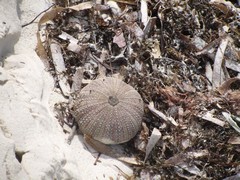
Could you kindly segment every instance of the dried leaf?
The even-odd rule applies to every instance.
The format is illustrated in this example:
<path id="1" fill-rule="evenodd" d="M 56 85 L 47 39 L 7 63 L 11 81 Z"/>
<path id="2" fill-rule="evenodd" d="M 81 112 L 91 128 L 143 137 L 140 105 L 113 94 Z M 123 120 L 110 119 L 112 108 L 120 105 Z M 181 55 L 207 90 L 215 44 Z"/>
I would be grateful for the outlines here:
<path id="1" fill-rule="evenodd" d="M 210 156 L 209 155 L 209 151 L 205 149 L 206 150 L 200 150 L 188 152 L 187 154 L 190 159 L 196 159 L 206 157 Z"/>
<path id="2" fill-rule="evenodd" d="M 73 6 L 70 6 L 69 9 L 72 9 L 78 11 L 89 9 L 91 9 L 93 6 L 93 1 L 86 1 L 88 2 L 83 2 Z"/>
<path id="3" fill-rule="evenodd" d="M 147 0 L 141 0 L 141 10 L 140 8 L 141 14 L 141 20 L 144 26 L 146 27 L 148 20 L 148 9 Z"/>
<path id="4" fill-rule="evenodd" d="M 71 51 L 76 53 L 80 53 L 81 51 L 85 50 L 86 45 L 84 44 L 79 44 L 79 40 L 75 38 L 69 34 L 65 32 L 62 31 L 62 32 L 58 37 L 63 40 L 68 41 L 70 42 L 67 47 L 67 49 Z"/>
<path id="5" fill-rule="evenodd" d="M 240 81 L 240 78 L 238 77 L 233 77 L 235 78 L 231 78 L 227 80 L 218 88 L 218 92 L 221 94 L 225 94 L 229 89 L 231 84 L 238 80 Z"/>
<path id="6" fill-rule="evenodd" d="M 52 20 L 61 12 L 66 8 L 60 7 L 55 7 L 57 8 L 53 8 L 49 11 L 44 14 L 41 18 L 38 23 L 38 30 L 40 30 L 40 28 L 41 24 L 42 24 L 48 21 Z"/>
<path id="7" fill-rule="evenodd" d="M 133 165 L 142 165 L 142 163 L 135 158 L 137 157 L 118 157 L 117 159 L 125 163 L 127 163 Z"/>
<path id="8" fill-rule="evenodd" d="M 125 18 L 127 22 L 136 22 L 138 19 L 138 12 L 134 11 L 132 12 L 128 12 L 124 14 L 124 18 Z"/>
<path id="9" fill-rule="evenodd" d="M 122 152 L 119 151 L 116 146 L 110 146 L 102 143 L 96 140 L 85 134 L 84 137 L 84 138 L 88 145 L 89 145 L 94 149 L 99 152 L 106 155 L 117 159 L 123 162 L 130 164 L 137 165 L 141 165 L 141 163 L 134 157 L 129 157 L 125 156 Z"/>
<path id="10" fill-rule="evenodd" d="M 103 66 L 104 61 L 107 59 L 108 55 L 109 55 L 107 50 L 103 48 L 101 52 L 100 59 L 99 57 L 98 62 L 100 62 L 99 67 L 98 65 L 99 69 L 99 77 L 105 77 L 106 76 L 106 72 L 107 70 L 105 66 Z"/>
<path id="11" fill-rule="evenodd" d="M 141 40 L 142 40 L 144 35 L 143 31 L 136 22 L 134 23 L 129 26 L 129 27 L 131 31 L 135 36 L 137 38 Z"/>
<path id="12" fill-rule="evenodd" d="M 51 53 L 55 69 L 57 73 L 57 74 L 64 73 L 62 72 L 66 71 L 65 63 L 62 55 L 61 48 L 57 43 L 53 42 L 52 42 L 50 46 Z"/>
<path id="13" fill-rule="evenodd" d="M 156 38 L 153 42 L 153 45 L 151 53 L 154 58 L 161 58 L 160 44 L 158 40 Z"/>
<path id="14" fill-rule="evenodd" d="M 75 38 L 69 34 L 63 31 L 62 32 L 58 37 L 61 39 L 66 40 L 67 40 L 71 43 L 76 44 L 78 44 L 78 39 Z"/>
<path id="15" fill-rule="evenodd" d="M 115 31 L 115 36 L 113 38 L 113 43 L 115 43 L 119 46 L 118 47 L 122 48 L 126 46 L 126 42 L 123 34 L 122 29 L 120 29 L 120 28 Z"/>
<path id="16" fill-rule="evenodd" d="M 85 134 L 84 133 L 84 138 L 88 145 L 89 145 L 94 149 L 100 153 L 116 158 L 119 156 L 112 147 L 102 143 L 96 140 Z"/>
<path id="17" fill-rule="evenodd" d="M 196 55 L 208 54 L 209 56 L 209 53 L 211 57 L 211 55 L 214 51 L 216 46 L 219 44 L 222 39 L 222 37 L 221 37 L 217 39 L 216 39 L 202 48 L 199 52 L 196 53 Z M 202 41 L 201 43 L 203 43 Z M 199 47 L 201 47 L 200 45 Z"/>
<path id="18" fill-rule="evenodd" d="M 240 116 L 240 105 L 239 107 L 240 101 L 240 90 L 234 90 L 236 91 L 232 91 L 228 92 L 227 97 L 229 100 L 230 101 L 234 103 L 234 106 L 233 106 L 235 110 L 236 114 L 236 115 Z"/>
<path id="19" fill-rule="evenodd" d="M 69 96 L 70 94 L 70 87 L 67 78 L 64 74 L 64 73 L 66 70 L 65 63 L 62 55 L 60 46 L 56 43 L 52 42 L 50 46 L 51 53 L 53 61 L 54 66 L 57 73 L 57 76 L 59 81 L 59 85 L 63 94 L 66 96 Z"/>
<path id="20" fill-rule="evenodd" d="M 230 114 L 226 112 L 222 112 L 223 115 L 227 121 L 227 123 L 228 121 L 230 125 L 239 133 L 240 133 L 240 128 L 236 122 L 232 119 L 231 114 Z"/>
<path id="21" fill-rule="evenodd" d="M 141 72 L 143 67 L 143 63 L 140 62 L 139 64 L 139 61 L 136 60 L 134 66 L 136 70 L 140 73 Z"/>
<path id="22" fill-rule="evenodd" d="M 121 13 L 122 12 L 121 9 L 115 1 L 109 0 L 108 2 L 107 0 L 107 4 L 111 9 L 112 13 L 117 16 L 119 16 Z"/>
<path id="23" fill-rule="evenodd" d="M 209 156 L 209 151 L 207 150 L 199 150 L 197 151 L 189 151 L 191 152 L 177 154 L 165 161 L 164 164 L 167 166 L 175 166 L 183 164 L 187 162 L 188 162 L 189 159 L 194 159 L 201 158 Z"/>
<path id="24" fill-rule="evenodd" d="M 183 149 L 187 149 L 187 148 L 191 147 L 192 142 L 191 141 L 189 138 L 185 138 L 181 140 L 181 144 L 183 148 Z"/>
<path id="25" fill-rule="evenodd" d="M 146 26 L 145 26 L 143 30 L 144 34 L 144 37 L 147 38 L 149 37 L 151 31 L 154 27 L 156 23 L 157 18 L 155 17 L 151 17 L 148 21 Z M 158 39 L 155 39 L 155 41 L 158 41 L 158 45 L 159 43 Z"/>
<path id="26" fill-rule="evenodd" d="M 212 0 L 208 3 L 213 5 L 224 13 L 227 14 L 234 12 L 240 13 L 240 10 L 233 5 L 230 1 L 220 0 Z"/>
<path id="27" fill-rule="evenodd" d="M 239 74 L 240 72 L 240 63 L 237 61 L 231 59 L 227 59 L 225 63 L 226 63 L 226 67 L 233 70 L 238 72 Z M 240 57 L 239 58 L 240 60 Z"/>
<path id="28" fill-rule="evenodd" d="M 212 113 L 208 111 L 208 112 L 201 116 L 202 115 L 199 115 L 197 116 L 205 120 L 209 121 L 222 127 L 225 125 L 225 122 L 217 118 L 214 118 Z"/>
<path id="29" fill-rule="evenodd" d="M 205 74 L 209 81 L 212 83 L 212 76 L 213 72 L 210 62 L 207 62 L 205 68 Z M 212 88 L 212 87 L 209 83 L 208 85 L 208 90 L 211 90 Z"/>
<path id="30" fill-rule="evenodd" d="M 44 66 L 48 69 L 49 69 L 50 65 L 49 65 L 47 52 L 46 52 L 41 40 L 40 35 L 40 34 L 41 33 L 37 32 L 37 45 L 35 50 L 37 54 L 41 59 L 44 64 Z"/>
<path id="31" fill-rule="evenodd" d="M 225 78 L 224 73 L 222 67 L 224 55 L 225 50 L 227 46 L 229 40 L 228 37 L 224 37 L 226 38 L 223 38 L 219 46 L 216 54 L 215 57 L 213 68 L 213 75 L 212 79 L 213 87 L 214 89 L 220 86 L 224 80 Z"/>
<path id="32" fill-rule="evenodd" d="M 173 125 L 178 126 L 178 124 L 172 117 L 168 117 L 163 113 L 160 111 L 155 109 L 154 104 L 153 102 L 150 102 L 148 106 L 149 110 L 157 116 L 168 122 L 171 122 Z"/>
<path id="33" fill-rule="evenodd" d="M 76 67 L 76 71 L 74 75 L 73 76 L 72 80 L 73 82 L 71 90 L 72 93 L 77 92 L 79 92 L 81 90 L 81 86 L 83 78 L 83 71 L 82 67 L 78 67 L 77 69 Z"/>
<path id="34" fill-rule="evenodd" d="M 113 1 L 125 4 L 133 5 L 137 5 L 136 1 L 134 0 L 115 0 Z"/>
<path id="35" fill-rule="evenodd" d="M 146 123 L 143 122 L 142 125 L 142 129 L 140 133 L 140 134 L 137 135 L 134 142 L 134 146 L 139 150 L 143 152 L 146 152 L 147 141 L 149 137 L 149 130 L 146 124 Z"/>
<path id="36" fill-rule="evenodd" d="M 164 161 L 164 165 L 167 166 L 174 166 L 179 165 L 185 162 L 187 158 L 187 155 L 186 154 L 180 153 L 181 154 L 176 154 L 168 159 Z"/>
<path id="37" fill-rule="evenodd" d="M 108 5 L 95 3 L 94 5 L 94 9 L 97 11 L 106 11 L 110 9 L 110 7 Z"/>
<path id="38" fill-rule="evenodd" d="M 196 88 L 191 85 L 184 82 L 182 82 L 183 89 L 187 92 L 194 92 L 192 93 L 196 92 Z"/>
<path id="39" fill-rule="evenodd" d="M 183 163 L 177 166 L 189 172 L 190 173 L 204 178 L 205 177 L 206 179 L 207 175 L 206 173 L 203 169 L 202 172 L 196 165 L 192 165 L 188 163 Z"/>
<path id="40" fill-rule="evenodd" d="M 235 144 L 240 145 L 240 136 L 233 136 L 235 137 L 231 137 L 228 141 L 229 144 Z"/>
<path id="41" fill-rule="evenodd" d="M 40 26 L 44 23 L 48 21 L 53 20 L 59 13 L 65 9 L 66 8 L 60 7 L 56 7 L 54 8 L 53 8 L 49 11 L 44 14 L 39 21 L 38 24 L 37 41 L 36 52 L 43 62 L 46 68 L 48 69 L 50 65 L 49 65 L 48 61 L 48 57 L 47 52 L 46 52 L 41 39 L 40 34 Z"/>
<path id="42" fill-rule="evenodd" d="M 68 50 L 76 53 L 80 53 L 82 50 L 82 46 L 79 45 L 74 43 L 69 43 L 67 47 Z"/>
<path id="43" fill-rule="evenodd" d="M 240 173 L 236 173 L 238 174 L 228 177 L 227 177 L 222 180 L 239 180 L 240 178 Z"/>
<path id="44" fill-rule="evenodd" d="M 154 147 L 161 137 L 161 133 L 158 129 L 154 128 L 151 135 L 147 145 L 146 148 L 146 152 L 144 160 L 145 163 L 150 153 Z"/>
<path id="45" fill-rule="evenodd" d="M 69 132 L 68 138 L 66 140 L 67 143 L 70 144 L 71 144 L 71 142 L 76 132 L 76 125 L 75 125 L 70 129 L 71 130 L 67 132 Z M 66 124 L 63 125 L 66 126 Z M 65 130 L 66 130 L 66 129 L 65 128 Z"/>

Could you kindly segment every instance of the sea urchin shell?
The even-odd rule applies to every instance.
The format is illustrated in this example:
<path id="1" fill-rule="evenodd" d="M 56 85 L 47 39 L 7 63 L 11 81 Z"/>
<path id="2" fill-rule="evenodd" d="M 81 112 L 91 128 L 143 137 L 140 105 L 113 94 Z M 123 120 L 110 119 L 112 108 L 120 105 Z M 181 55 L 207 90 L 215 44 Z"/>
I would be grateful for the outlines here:
<path id="1" fill-rule="evenodd" d="M 102 78 L 93 81 L 83 88 L 75 100 L 73 104 L 73 114 L 77 121 L 79 126 L 82 133 L 92 137 L 92 138 L 101 142 L 105 144 L 119 144 L 128 141 L 134 137 L 139 130 L 141 126 L 142 119 L 143 113 L 143 102 L 140 95 L 133 87 L 118 79 L 110 77 Z"/>

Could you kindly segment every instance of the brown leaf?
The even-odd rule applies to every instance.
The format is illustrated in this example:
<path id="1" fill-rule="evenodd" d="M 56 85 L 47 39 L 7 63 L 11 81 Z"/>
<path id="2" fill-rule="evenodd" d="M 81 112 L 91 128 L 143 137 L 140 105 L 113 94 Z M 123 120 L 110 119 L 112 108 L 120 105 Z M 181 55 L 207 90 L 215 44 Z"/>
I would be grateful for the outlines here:
<path id="1" fill-rule="evenodd" d="M 115 36 L 113 38 L 113 43 L 115 43 L 119 46 L 118 47 L 122 48 L 126 46 L 126 42 L 124 37 L 122 29 L 120 29 L 120 28 L 115 31 Z"/>
<path id="2" fill-rule="evenodd" d="M 79 3 L 79 4 L 69 7 L 69 9 L 72 9 L 78 11 L 89 9 L 91 9 L 93 6 L 93 2 L 92 1 L 88 1 L 88 2 Z"/>
<path id="3" fill-rule="evenodd" d="M 37 54 L 43 62 L 45 67 L 48 69 L 50 66 L 48 60 L 47 52 L 46 52 L 42 42 L 40 38 L 40 34 L 41 33 L 37 32 L 37 45 L 35 50 Z"/>
<path id="4" fill-rule="evenodd" d="M 229 89 L 231 84 L 238 80 L 240 80 L 240 78 L 236 77 L 232 78 L 231 78 L 227 80 L 217 89 L 220 94 L 225 94 Z"/>
<path id="5" fill-rule="evenodd" d="M 38 30 L 40 30 L 40 28 L 41 24 L 42 24 L 48 21 L 52 20 L 61 12 L 66 8 L 61 7 L 57 7 L 55 8 L 54 8 L 44 14 L 41 18 L 38 23 Z"/>
<path id="6" fill-rule="evenodd" d="M 225 122 L 217 118 L 213 117 L 213 114 L 209 111 L 207 112 L 206 113 L 202 115 L 199 115 L 197 116 L 205 120 L 209 121 L 222 127 L 225 125 Z"/>
<path id="7" fill-rule="evenodd" d="M 228 37 L 224 38 L 223 38 L 218 48 L 217 52 L 215 56 L 213 68 L 213 74 L 212 78 L 213 88 L 218 88 L 225 79 L 225 75 L 223 71 L 222 64 L 223 66 L 224 53 L 226 49 L 227 45 L 229 41 Z"/>
<path id="8" fill-rule="evenodd" d="M 234 137 L 230 137 L 230 139 L 228 141 L 229 144 L 236 144 L 240 145 L 240 136 L 232 136 Z"/>

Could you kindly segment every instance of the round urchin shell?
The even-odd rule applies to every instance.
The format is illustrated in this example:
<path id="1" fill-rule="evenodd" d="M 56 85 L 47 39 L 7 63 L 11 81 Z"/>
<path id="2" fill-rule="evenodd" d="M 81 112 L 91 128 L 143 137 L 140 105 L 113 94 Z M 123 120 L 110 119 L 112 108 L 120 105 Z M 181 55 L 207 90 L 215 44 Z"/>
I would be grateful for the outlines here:
<path id="1" fill-rule="evenodd" d="M 143 112 L 143 103 L 142 99 L 140 95 L 133 87 L 118 79 L 110 77 L 102 78 L 93 81 L 83 88 L 75 100 L 73 104 L 73 115 L 76 119 L 78 123 L 79 127 L 83 134 L 85 134 L 105 144 L 118 144 L 126 142 L 133 138 L 137 133 L 140 129 L 142 120 Z"/>

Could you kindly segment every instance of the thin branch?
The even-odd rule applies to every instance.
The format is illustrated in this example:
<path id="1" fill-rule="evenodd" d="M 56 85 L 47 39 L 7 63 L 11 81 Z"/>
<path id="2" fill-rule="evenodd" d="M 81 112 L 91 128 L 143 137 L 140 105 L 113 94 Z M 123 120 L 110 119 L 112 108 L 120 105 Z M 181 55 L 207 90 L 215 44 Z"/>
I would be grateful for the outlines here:
<path id="1" fill-rule="evenodd" d="M 25 27 L 33 23 L 39 16 L 47 11 L 54 6 L 56 5 L 54 4 L 53 3 L 50 7 L 43 11 L 39 14 L 31 21 L 27 23 L 22 25 L 21 27 Z"/>

